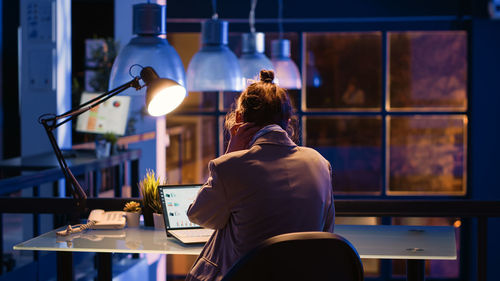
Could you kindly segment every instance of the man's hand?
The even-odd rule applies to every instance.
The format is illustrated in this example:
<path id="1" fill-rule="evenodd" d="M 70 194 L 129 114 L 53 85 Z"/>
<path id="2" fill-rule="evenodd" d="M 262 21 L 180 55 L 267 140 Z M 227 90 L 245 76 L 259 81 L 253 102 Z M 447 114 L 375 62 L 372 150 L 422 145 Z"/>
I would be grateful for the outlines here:
<path id="1" fill-rule="evenodd" d="M 247 149 L 250 141 L 257 131 L 258 131 L 262 128 L 259 126 L 257 126 L 253 123 L 236 123 L 232 128 L 231 126 L 230 132 L 231 136 L 229 142 L 226 152 L 227 153 L 240 150 Z"/>

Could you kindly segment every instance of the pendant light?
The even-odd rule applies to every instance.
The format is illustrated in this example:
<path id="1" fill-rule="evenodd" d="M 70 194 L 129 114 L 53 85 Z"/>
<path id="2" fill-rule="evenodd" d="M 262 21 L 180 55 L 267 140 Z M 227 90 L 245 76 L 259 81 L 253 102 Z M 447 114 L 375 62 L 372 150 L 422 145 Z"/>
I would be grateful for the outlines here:
<path id="1" fill-rule="evenodd" d="M 166 6 L 152 3 L 133 4 L 133 32 L 135 36 L 130 41 L 119 53 L 115 60 L 110 74 L 109 89 L 115 88 L 131 79 L 131 77 L 137 76 L 141 68 L 132 67 L 137 65 L 144 67 L 148 66 L 155 69 L 159 77 L 166 78 L 172 80 L 185 88 L 185 74 L 182 62 L 177 52 L 168 42 L 165 38 L 166 32 Z M 133 89 L 128 89 L 122 93 L 130 97 L 129 119 L 127 125 L 127 133 L 143 133 L 156 130 L 156 126 L 157 118 L 150 117 L 145 113 L 147 109 L 144 97 L 145 93 L 144 90 L 137 91 Z M 179 91 L 176 96 L 175 104 L 180 104 L 186 96 L 186 92 Z M 137 69 L 137 73 L 133 72 Z"/>
<path id="2" fill-rule="evenodd" d="M 114 62 L 111 72 L 109 86 L 110 90 L 130 80 L 130 75 L 129 70 L 133 65 L 138 64 L 145 66 L 150 66 L 154 68 L 160 77 L 171 79 L 185 87 L 185 71 L 181 60 L 177 52 L 168 42 L 164 37 L 166 33 L 166 6 L 152 3 L 144 3 L 133 5 L 133 33 L 138 36 L 132 38 L 129 42 L 118 55 Z M 131 90 L 124 93 L 130 95 L 143 95 L 137 91 Z"/>
<path id="3" fill-rule="evenodd" d="M 290 41 L 287 39 L 283 39 L 283 35 L 282 12 L 283 9 L 282 0 L 278 0 L 278 9 L 279 39 L 271 41 L 271 60 L 275 70 L 275 79 L 277 83 L 282 87 L 288 89 L 301 89 L 302 85 L 300 73 L 296 64 L 291 60 Z"/>
<path id="4" fill-rule="evenodd" d="M 193 57 L 190 62 L 187 71 L 187 87 L 188 91 L 240 91 L 243 89 L 243 80 L 239 63 L 237 58 L 233 52 L 228 47 L 228 21 L 219 20 L 216 11 L 216 0 L 212 0 L 212 4 L 214 11 L 212 18 L 203 22 L 201 27 L 202 39 L 202 47 Z"/>
<path id="5" fill-rule="evenodd" d="M 257 4 L 257 0 L 251 0 L 251 8 L 249 16 L 250 32 L 242 34 L 242 54 L 239 60 L 242 72 L 243 79 L 246 81 L 258 80 L 259 74 L 262 69 L 269 70 L 274 70 L 272 63 L 264 54 L 265 48 L 265 35 L 261 32 L 256 32 L 255 27 L 255 9 Z"/>

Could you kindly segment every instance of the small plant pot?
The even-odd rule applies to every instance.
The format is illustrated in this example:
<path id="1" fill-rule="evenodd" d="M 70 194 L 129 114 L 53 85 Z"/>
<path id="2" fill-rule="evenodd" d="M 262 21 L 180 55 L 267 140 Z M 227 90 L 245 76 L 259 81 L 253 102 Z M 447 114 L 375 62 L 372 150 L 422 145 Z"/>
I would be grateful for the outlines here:
<path id="1" fill-rule="evenodd" d="M 98 140 L 95 143 L 96 158 L 103 158 L 108 157 L 110 156 L 111 144 L 112 143 L 107 142 L 104 140 Z"/>
<path id="2" fill-rule="evenodd" d="M 149 207 L 145 206 L 144 206 L 142 210 L 144 221 L 144 225 L 148 227 L 150 227 L 154 226 L 153 213 L 153 212 Z"/>
<path id="3" fill-rule="evenodd" d="M 165 224 L 163 216 L 163 214 L 155 213 L 153 213 L 154 228 L 155 227 L 157 229 L 165 229 Z"/>
<path id="4" fill-rule="evenodd" d="M 138 212 L 126 212 L 126 217 L 127 227 L 138 227 L 140 223 L 140 213 Z"/>

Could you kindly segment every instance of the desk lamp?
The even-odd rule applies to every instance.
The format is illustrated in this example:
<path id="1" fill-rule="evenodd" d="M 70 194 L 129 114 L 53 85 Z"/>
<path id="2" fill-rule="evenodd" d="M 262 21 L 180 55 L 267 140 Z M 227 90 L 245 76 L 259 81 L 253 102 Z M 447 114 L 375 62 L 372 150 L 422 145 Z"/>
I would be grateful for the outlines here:
<path id="1" fill-rule="evenodd" d="M 81 114 L 95 107 L 116 95 L 130 88 L 135 88 L 137 91 L 147 86 L 146 95 L 146 106 L 149 113 L 154 116 L 165 115 L 177 107 L 183 100 L 186 95 L 186 91 L 184 87 L 172 80 L 159 77 L 155 70 L 151 67 L 145 67 L 141 69 L 140 76 L 137 76 L 128 82 L 97 97 L 83 104 L 60 115 L 50 114 L 44 114 L 39 117 L 39 123 L 42 124 L 48 136 L 51 145 L 55 153 L 62 171 L 65 177 L 66 181 L 70 183 L 72 187 L 71 191 L 73 196 L 76 200 L 77 207 L 82 211 L 86 210 L 85 202 L 87 197 L 85 192 L 72 173 L 66 162 L 54 136 L 53 131 L 62 125 L 72 120 Z M 145 83 L 142 85 L 138 82 L 141 80 Z"/>

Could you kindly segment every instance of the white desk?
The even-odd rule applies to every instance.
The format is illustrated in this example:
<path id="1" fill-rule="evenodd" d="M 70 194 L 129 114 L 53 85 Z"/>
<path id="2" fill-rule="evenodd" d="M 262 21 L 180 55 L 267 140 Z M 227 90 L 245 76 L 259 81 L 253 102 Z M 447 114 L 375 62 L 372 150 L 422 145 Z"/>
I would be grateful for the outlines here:
<path id="1" fill-rule="evenodd" d="M 111 253 L 151 253 L 197 255 L 201 252 L 202 246 L 184 245 L 172 238 L 167 238 L 164 230 L 157 230 L 143 227 L 139 228 L 126 228 L 122 230 L 93 230 L 64 237 L 57 236 L 55 230 L 14 246 L 14 250 L 57 251 L 58 257 L 58 280 L 72 278 L 71 264 L 72 260 L 71 252 L 97 252 L 99 259 L 99 269 L 98 278 L 102 280 L 111 279 Z M 454 227 L 440 226 L 385 226 L 335 225 L 335 232 L 350 241 L 356 249 L 361 258 L 390 259 L 402 259 L 407 260 L 407 280 L 424 280 L 425 268 L 425 260 L 456 260 L 456 246 L 455 231 Z"/>

